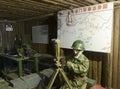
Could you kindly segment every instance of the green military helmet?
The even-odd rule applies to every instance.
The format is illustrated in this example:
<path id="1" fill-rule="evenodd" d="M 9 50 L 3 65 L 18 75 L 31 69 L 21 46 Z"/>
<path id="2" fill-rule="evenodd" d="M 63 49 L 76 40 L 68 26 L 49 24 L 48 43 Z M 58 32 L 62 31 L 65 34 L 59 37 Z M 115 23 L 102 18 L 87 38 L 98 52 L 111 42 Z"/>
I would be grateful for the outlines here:
<path id="1" fill-rule="evenodd" d="M 80 50 L 85 50 L 85 46 L 84 42 L 80 40 L 77 40 L 73 42 L 72 47 L 73 49 Z"/>

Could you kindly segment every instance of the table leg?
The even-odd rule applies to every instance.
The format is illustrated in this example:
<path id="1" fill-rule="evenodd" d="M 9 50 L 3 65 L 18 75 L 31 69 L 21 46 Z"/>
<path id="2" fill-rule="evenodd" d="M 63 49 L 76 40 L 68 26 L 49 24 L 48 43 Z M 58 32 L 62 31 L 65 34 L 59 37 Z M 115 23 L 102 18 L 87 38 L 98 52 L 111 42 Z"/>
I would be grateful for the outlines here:
<path id="1" fill-rule="evenodd" d="M 38 57 L 35 57 L 35 70 L 38 74 L 39 70 L 39 64 L 38 66 L 39 62 Z"/>
<path id="2" fill-rule="evenodd" d="M 19 77 L 23 76 L 22 75 L 22 60 L 20 60 L 18 61 L 19 71 Z"/>

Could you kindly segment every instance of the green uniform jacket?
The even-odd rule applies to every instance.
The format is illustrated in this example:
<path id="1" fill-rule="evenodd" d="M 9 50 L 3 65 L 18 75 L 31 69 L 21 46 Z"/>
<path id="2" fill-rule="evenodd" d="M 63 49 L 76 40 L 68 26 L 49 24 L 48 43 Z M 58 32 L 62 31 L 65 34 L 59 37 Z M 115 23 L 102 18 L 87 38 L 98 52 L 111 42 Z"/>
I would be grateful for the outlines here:
<path id="1" fill-rule="evenodd" d="M 78 77 L 82 77 L 86 76 L 89 68 L 89 61 L 87 57 L 82 54 L 78 57 L 78 59 L 75 58 L 71 59 L 69 59 L 71 60 L 67 62 L 67 67 L 68 67 L 70 71 L 72 71 L 74 75 L 71 76 Z"/>
<path id="2" fill-rule="evenodd" d="M 70 76 L 74 77 L 73 78 L 70 82 L 74 89 L 80 89 L 81 86 L 87 82 L 87 77 L 86 77 L 88 72 L 89 66 L 89 61 L 87 57 L 82 54 L 77 58 L 79 59 L 73 58 L 68 61 L 67 62 L 67 66 L 70 72 Z M 69 89 L 66 83 L 65 85 L 60 88 L 61 89 Z"/>

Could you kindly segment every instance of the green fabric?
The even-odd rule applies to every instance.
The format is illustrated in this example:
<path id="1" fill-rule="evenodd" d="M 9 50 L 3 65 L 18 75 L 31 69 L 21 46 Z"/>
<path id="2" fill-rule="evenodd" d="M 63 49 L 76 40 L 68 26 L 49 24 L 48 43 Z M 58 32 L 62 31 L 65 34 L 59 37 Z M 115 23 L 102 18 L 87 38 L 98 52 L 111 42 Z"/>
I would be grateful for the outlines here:
<path id="1" fill-rule="evenodd" d="M 78 77 L 82 76 L 80 77 L 85 76 L 86 76 L 89 68 L 89 59 L 88 61 L 87 57 L 85 57 L 82 53 L 78 59 L 75 58 L 71 59 L 69 59 L 71 60 L 67 62 L 67 65 L 70 71 L 72 71 L 75 75 L 73 76 L 78 75 L 80 76 Z"/>
<path id="2" fill-rule="evenodd" d="M 86 57 L 82 54 L 77 58 L 79 59 L 73 58 L 68 61 L 67 62 L 67 66 L 70 72 L 70 76 L 74 77 L 73 78 L 70 82 L 73 87 L 73 89 L 82 89 L 80 87 L 87 82 L 87 77 L 86 77 L 88 72 L 89 66 L 89 61 L 87 57 Z M 59 89 L 69 89 L 67 84 L 66 84 L 64 85 Z"/>

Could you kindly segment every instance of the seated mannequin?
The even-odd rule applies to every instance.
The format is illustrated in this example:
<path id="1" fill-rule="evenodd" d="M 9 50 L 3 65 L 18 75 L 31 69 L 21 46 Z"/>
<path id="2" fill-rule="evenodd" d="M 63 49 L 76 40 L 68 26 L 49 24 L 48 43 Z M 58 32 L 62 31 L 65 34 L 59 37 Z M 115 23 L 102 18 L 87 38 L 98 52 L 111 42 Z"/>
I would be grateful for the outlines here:
<path id="1" fill-rule="evenodd" d="M 67 67 L 70 73 L 69 73 L 71 77 L 70 82 L 73 88 L 74 89 L 86 89 L 87 81 L 87 75 L 89 67 L 89 61 L 87 57 L 83 54 L 82 55 L 83 51 L 84 53 L 85 47 L 84 43 L 80 40 L 76 40 L 73 44 L 72 46 L 74 53 L 74 57 L 73 57 L 67 61 Z M 68 85 L 66 84 L 64 84 L 64 85 L 59 88 L 61 89 L 69 89 Z"/>

